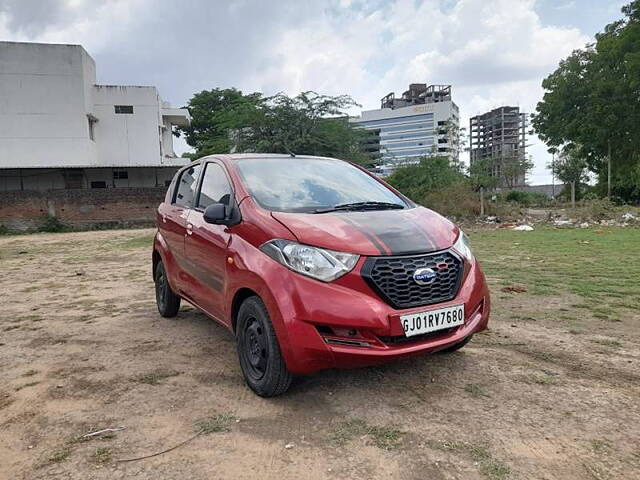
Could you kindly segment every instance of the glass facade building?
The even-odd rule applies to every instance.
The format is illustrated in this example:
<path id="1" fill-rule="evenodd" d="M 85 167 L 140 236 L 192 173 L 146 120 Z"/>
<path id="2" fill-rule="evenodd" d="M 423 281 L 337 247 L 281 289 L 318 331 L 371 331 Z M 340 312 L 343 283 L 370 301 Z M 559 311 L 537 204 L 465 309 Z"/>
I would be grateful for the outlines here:
<path id="1" fill-rule="evenodd" d="M 417 163 L 421 158 L 432 155 L 445 155 L 456 161 L 459 157 L 458 135 L 459 117 L 458 107 L 451 99 L 451 86 L 445 85 L 411 84 L 406 92 L 397 98 L 391 93 L 382 99 L 380 109 L 363 111 L 361 116 L 350 120 L 355 125 L 370 132 L 363 144 L 363 149 L 375 159 L 377 164 L 376 172 L 385 175 L 391 173 L 397 165 Z"/>

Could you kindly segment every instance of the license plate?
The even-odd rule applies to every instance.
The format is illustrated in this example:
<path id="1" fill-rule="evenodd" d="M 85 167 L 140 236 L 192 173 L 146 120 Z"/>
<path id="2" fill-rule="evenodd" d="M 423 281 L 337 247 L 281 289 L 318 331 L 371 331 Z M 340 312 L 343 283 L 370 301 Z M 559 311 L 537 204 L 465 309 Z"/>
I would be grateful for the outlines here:
<path id="1" fill-rule="evenodd" d="M 418 335 L 448 328 L 464 324 L 464 304 L 410 314 L 400 316 L 401 323 L 406 337 Z"/>

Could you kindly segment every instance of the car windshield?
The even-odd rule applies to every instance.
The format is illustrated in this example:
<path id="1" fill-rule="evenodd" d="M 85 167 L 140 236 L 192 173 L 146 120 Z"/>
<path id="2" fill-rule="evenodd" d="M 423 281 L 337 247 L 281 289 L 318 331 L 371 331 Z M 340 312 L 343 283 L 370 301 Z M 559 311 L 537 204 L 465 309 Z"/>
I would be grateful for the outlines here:
<path id="1" fill-rule="evenodd" d="M 406 208 L 407 204 L 396 194 L 359 169 L 343 160 L 293 158 L 254 158 L 238 160 L 237 167 L 247 188 L 256 201 L 264 208 L 272 211 L 320 213 L 338 206 L 344 207 L 350 204 L 361 204 L 350 208 L 341 209 L 359 209 L 365 204 L 368 209 L 389 207 L 398 208 Z"/>

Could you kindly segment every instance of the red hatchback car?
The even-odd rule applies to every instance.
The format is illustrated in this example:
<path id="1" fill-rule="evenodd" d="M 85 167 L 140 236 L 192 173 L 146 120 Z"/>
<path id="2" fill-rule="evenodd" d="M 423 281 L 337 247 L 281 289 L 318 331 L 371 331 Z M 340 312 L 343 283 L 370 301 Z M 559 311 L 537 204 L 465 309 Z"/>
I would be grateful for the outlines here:
<path id="1" fill-rule="evenodd" d="M 176 316 L 182 298 L 228 328 L 235 335 L 241 368 L 249 387 L 260 396 L 275 396 L 287 391 L 294 374 L 305 374 L 328 368 L 369 366 L 417 354 L 458 350 L 487 325 L 490 311 L 490 295 L 481 268 L 472 253 L 466 235 L 448 219 L 414 203 L 371 173 L 347 162 L 331 158 L 259 154 L 207 156 L 178 171 L 158 209 L 153 255 L 153 268 L 158 308 L 162 317 Z"/>

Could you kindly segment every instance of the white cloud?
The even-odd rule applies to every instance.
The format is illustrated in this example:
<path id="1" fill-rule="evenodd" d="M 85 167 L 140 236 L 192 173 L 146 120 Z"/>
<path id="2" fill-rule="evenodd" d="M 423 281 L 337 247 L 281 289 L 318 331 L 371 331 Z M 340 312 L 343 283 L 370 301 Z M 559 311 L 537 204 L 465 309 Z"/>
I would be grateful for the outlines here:
<path id="1" fill-rule="evenodd" d="M 270 95 L 280 90 L 292 94 L 306 89 L 330 94 L 349 93 L 367 108 L 377 108 L 381 97 L 392 91 L 401 92 L 412 82 L 452 84 L 454 98 L 460 107 L 464 126 L 470 116 L 503 104 L 518 105 L 530 113 L 541 96 L 541 82 L 571 50 L 582 47 L 589 39 L 577 29 L 543 25 L 534 8 L 535 0 L 438 0 L 381 2 L 377 0 L 281 1 L 263 2 L 259 0 L 167 2 L 148 0 L 0 0 L 0 37 L 13 39 L 83 44 L 97 60 L 99 82 L 157 84 L 163 96 L 176 103 L 184 103 L 193 92 L 206 88 L 237 86 L 246 91 L 261 90 Z M 547 155 L 542 145 L 531 148 L 538 166 L 534 181 L 544 179 Z"/>

